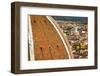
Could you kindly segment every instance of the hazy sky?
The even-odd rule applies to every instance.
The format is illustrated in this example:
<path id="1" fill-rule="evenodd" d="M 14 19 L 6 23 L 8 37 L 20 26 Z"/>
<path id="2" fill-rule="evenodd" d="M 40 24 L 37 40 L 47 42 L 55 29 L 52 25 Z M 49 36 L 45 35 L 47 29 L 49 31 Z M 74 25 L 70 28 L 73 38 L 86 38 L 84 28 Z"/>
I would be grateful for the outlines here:
<path id="1" fill-rule="evenodd" d="M 55 20 L 59 20 L 68 21 L 81 21 L 83 23 L 87 23 L 88 22 L 88 18 L 86 17 L 80 17 L 68 16 L 52 16 Z"/>

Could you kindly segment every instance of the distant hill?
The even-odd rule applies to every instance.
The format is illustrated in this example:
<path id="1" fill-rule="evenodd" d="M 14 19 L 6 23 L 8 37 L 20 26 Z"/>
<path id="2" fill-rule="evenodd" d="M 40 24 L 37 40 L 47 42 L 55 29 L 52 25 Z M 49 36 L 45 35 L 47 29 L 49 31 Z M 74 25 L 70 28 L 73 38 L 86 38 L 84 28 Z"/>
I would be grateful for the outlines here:
<path id="1" fill-rule="evenodd" d="M 52 16 L 55 20 L 59 20 L 68 21 L 80 21 L 82 23 L 87 23 L 88 21 L 88 17 L 80 17 L 68 16 Z"/>

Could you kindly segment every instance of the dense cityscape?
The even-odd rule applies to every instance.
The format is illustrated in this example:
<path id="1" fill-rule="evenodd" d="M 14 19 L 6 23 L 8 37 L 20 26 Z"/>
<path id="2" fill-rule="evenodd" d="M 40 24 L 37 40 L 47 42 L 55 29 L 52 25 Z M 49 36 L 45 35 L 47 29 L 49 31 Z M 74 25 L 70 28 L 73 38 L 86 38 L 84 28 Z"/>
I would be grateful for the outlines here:
<path id="1" fill-rule="evenodd" d="M 75 19 L 71 21 L 71 19 L 69 20 L 57 20 L 56 18 L 56 21 L 59 26 L 63 32 L 64 36 L 67 38 L 70 45 L 74 60 L 75 59 L 87 58 L 88 56 L 88 34 L 87 27 L 88 23 L 87 25 L 87 20 L 82 22 L 82 18 L 81 21 L 75 20 L 77 21 L 73 21 L 76 19 L 74 18 Z"/>

